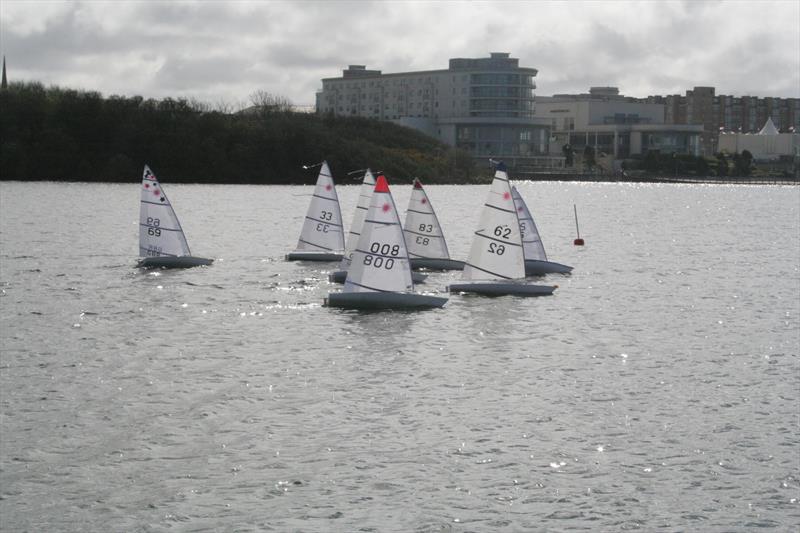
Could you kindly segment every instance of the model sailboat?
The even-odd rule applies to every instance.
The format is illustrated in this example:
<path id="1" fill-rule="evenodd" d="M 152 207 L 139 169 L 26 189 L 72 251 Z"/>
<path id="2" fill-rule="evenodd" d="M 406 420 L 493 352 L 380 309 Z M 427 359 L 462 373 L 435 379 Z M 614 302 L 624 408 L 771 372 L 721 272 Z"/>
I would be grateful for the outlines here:
<path id="1" fill-rule="evenodd" d="M 353 253 L 342 293 L 329 293 L 325 301 L 326 306 L 365 309 L 422 308 L 442 307 L 448 298 L 414 293 L 409 258 L 398 213 L 387 182 L 384 176 L 379 175 L 370 202 L 369 208 L 361 230 L 357 245 Z"/>
<path id="2" fill-rule="evenodd" d="M 316 184 L 295 251 L 290 253 L 286 256 L 286 260 L 317 261 L 338 261 L 342 259 L 344 247 L 344 235 L 339 201 L 336 191 L 334 181 L 327 162 L 319 164 L 320 168 Z"/>
<path id="3" fill-rule="evenodd" d="M 512 194 L 517 211 L 520 225 L 525 263 L 525 272 L 526 276 L 542 275 L 550 273 L 570 273 L 573 267 L 554 262 L 548 261 L 547 256 L 539 232 L 531 214 L 524 200 L 519 193 L 516 187 L 512 186 Z"/>
<path id="4" fill-rule="evenodd" d="M 162 186 L 149 167 L 145 165 L 143 175 L 140 199 L 139 245 L 139 253 L 140 259 L 137 266 L 152 268 L 186 268 L 211 264 L 214 260 L 192 256 L 185 236 L 175 212 L 164 191 Z"/>
<path id="5" fill-rule="evenodd" d="M 435 270 L 462 270 L 465 262 L 451 259 L 441 226 L 431 203 L 419 179 L 415 178 L 404 225 L 404 231 L 412 268 L 423 268 Z"/>
<path id="6" fill-rule="evenodd" d="M 329 281 L 337 283 L 344 283 L 352 260 L 352 256 L 357 244 L 369 206 L 372 195 L 375 185 L 375 178 L 370 169 L 367 169 L 364 175 L 350 229 L 348 233 L 344 254 L 339 265 L 339 270 L 332 272 L 329 276 Z"/>
<path id="7" fill-rule="evenodd" d="M 535 285 L 524 283 L 525 267 L 520 226 L 505 166 L 501 162 L 497 167 L 487 200 L 482 211 L 478 228 L 474 235 L 469 256 L 462 273 L 463 283 L 451 284 L 448 291 L 471 293 L 493 296 L 509 295 L 530 296 L 549 295 L 555 290 L 555 286 Z"/>
<path id="8" fill-rule="evenodd" d="M 347 271 L 350 267 L 353 253 L 357 245 L 375 186 L 375 178 L 370 169 L 367 169 L 364 176 L 359 192 L 357 204 L 348 235 L 344 255 L 339 265 L 339 270 L 332 272 L 329 276 L 329 281 L 336 283 L 344 283 L 347 276 Z M 420 273 L 412 272 L 412 280 L 416 283 L 422 283 L 427 276 Z"/>

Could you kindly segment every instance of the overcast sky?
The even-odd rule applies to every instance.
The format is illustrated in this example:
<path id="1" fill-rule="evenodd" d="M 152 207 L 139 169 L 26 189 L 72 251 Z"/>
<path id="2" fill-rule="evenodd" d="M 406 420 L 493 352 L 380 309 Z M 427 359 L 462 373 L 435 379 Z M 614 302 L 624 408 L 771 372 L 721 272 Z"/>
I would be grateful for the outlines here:
<path id="1" fill-rule="evenodd" d="M 385 73 L 445 69 L 451 57 L 485 57 L 491 52 L 508 52 L 524 66 L 538 69 L 537 95 L 586 92 L 590 86 L 617 86 L 623 94 L 640 97 L 656 94 L 681 94 L 697 85 L 715 86 L 717 94 L 800 97 L 800 0 L 734 1 L 602 1 L 584 2 L 512 1 L 217 1 L 80 1 L 0 0 L 0 51 L 6 58 L 9 81 L 21 80 L 127 96 L 140 95 L 147 98 L 186 97 L 209 103 L 246 104 L 255 91 L 266 91 L 290 99 L 295 105 L 313 105 L 322 78 L 337 77 L 348 64 L 364 64 Z"/>

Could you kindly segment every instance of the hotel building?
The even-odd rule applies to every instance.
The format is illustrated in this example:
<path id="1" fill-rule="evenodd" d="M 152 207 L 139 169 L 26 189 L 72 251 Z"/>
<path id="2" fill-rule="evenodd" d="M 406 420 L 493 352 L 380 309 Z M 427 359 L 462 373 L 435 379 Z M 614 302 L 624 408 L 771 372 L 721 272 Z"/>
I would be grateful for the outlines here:
<path id="1" fill-rule="evenodd" d="M 369 70 L 363 65 L 350 65 L 340 77 L 322 79 L 322 88 L 316 95 L 317 112 L 345 116 L 357 116 L 390 121 L 419 130 L 449 145 L 464 149 L 478 159 L 502 158 L 511 166 L 531 166 L 544 167 L 564 164 L 560 152 L 554 158 L 549 155 L 549 122 L 534 115 L 534 97 L 536 69 L 519 66 L 519 60 L 506 53 L 492 53 L 487 58 L 452 58 L 447 69 L 401 73 L 384 74 L 379 70 Z"/>

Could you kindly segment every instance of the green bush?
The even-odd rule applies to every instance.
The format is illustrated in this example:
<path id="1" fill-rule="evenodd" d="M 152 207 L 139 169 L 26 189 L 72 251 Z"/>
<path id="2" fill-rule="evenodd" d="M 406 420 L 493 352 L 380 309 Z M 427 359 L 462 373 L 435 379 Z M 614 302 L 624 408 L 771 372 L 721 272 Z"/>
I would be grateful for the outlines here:
<path id="1" fill-rule="evenodd" d="M 409 182 L 415 176 L 427 183 L 468 183 L 476 172 L 470 155 L 449 147 L 417 131 L 386 122 L 362 118 L 345 118 L 293 112 L 286 106 L 265 106 L 250 112 L 232 113 L 210 110 L 206 104 L 182 99 L 145 100 L 141 97 L 103 96 L 98 93 L 52 87 L 46 89 L 39 83 L 13 83 L 0 92 L 0 180 L 136 181 L 140 178 L 144 164 L 150 165 L 156 173 L 171 182 L 288 184 L 313 182 L 316 176 L 301 168 L 327 159 L 336 178 L 343 181 L 347 172 L 368 167 L 384 172 L 391 181 Z"/>

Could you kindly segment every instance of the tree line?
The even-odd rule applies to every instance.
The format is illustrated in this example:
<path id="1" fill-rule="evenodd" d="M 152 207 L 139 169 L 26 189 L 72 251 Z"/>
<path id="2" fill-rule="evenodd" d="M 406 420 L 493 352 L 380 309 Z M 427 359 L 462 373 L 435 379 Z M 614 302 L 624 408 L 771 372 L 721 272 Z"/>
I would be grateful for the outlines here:
<path id="1" fill-rule="evenodd" d="M 118 96 L 105 97 L 97 92 L 43 86 L 37 82 L 17 82 L 0 91 L 0 180 L 46 180 L 122 182 L 140 179 L 143 166 L 147 163 L 163 180 L 171 182 L 287 184 L 313 182 L 317 176 L 301 167 L 327 160 L 337 178 L 342 180 L 347 172 L 368 167 L 385 173 L 390 181 L 409 182 L 414 176 L 431 183 L 462 183 L 472 181 L 476 173 L 473 160 L 468 153 L 450 147 L 419 132 L 390 123 L 365 118 L 324 116 L 294 111 L 288 100 L 261 92 L 253 96 L 254 106 L 234 113 L 191 100 L 166 98 L 160 100 Z"/>

